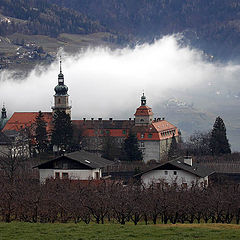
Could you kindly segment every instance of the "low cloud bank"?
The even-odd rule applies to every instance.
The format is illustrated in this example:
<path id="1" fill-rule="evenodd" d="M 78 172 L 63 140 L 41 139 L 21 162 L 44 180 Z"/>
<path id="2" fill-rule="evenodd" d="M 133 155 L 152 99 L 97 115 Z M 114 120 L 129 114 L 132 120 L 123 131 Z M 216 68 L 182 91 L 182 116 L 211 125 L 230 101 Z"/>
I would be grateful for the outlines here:
<path id="1" fill-rule="evenodd" d="M 208 111 L 213 111 L 218 115 L 224 114 L 221 110 L 220 106 L 230 104 L 234 106 L 239 103 L 239 81 L 240 65 L 229 63 L 225 65 L 206 61 L 204 56 L 201 52 L 186 46 L 183 47 L 179 45 L 177 36 L 167 36 L 152 44 L 143 44 L 133 49 L 127 48 L 113 51 L 106 48 L 99 48 L 89 49 L 75 56 L 69 56 L 63 53 L 63 72 L 65 76 L 65 83 L 69 88 L 69 92 L 72 103 L 72 113 L 73 119 L 80 119 L 84 117 L 101 117 L 105 118 L 112 117 L 122 119 L 132 117 L 136 109 L 140 103 L 140 99 L 143 89 L 147 97 L 148 105 L 155 107 L 154 112 L 161 116 L 157 106 L 160 106 L 162 101 L 171 98 L 177 98 L 189 103 L 193 103 L 195 107 Z M 51 107 L 53 103 L 54 88 L 57 83 L 57 76 L 59 72 L 59 63 L 55 62 L 45 71 L 33 70 L 29 76 L 24 80 L 18 81 L 10 78 L 11 74 L 6 71 L 1 73 L 0 80 L 1 95 L 0 96 L 0 103 L 5 103 L 10 115 L 13 111 L 51 111 Z"/>

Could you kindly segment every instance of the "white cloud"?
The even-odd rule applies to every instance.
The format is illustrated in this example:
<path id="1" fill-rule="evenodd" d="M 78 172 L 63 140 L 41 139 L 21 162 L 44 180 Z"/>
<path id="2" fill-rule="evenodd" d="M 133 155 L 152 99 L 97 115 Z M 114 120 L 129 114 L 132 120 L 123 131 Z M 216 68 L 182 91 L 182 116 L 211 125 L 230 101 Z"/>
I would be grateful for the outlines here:
<path id="1" fill-rule="evenodd" d="M 84 117 L 101 117 L 105 118 L 112 117 L 120 118 L 133 117 L 136 108 L 140 103 L 140 98 L 143 88 L 147 96 L 148 104 L 151 106 L 155 105 L 165 99 L 177 96 L 195 103 L 204 104 L 212 99 L 212 95 L 216 95 L 216 91 L 220 91 L 221 95 L 225 93 L 221 90 L 235 91 L 240 71 L 240 66 L 229 64 L 225 65 L 209 63 L 204 60 L 201 52 L 187 47 L 179 47 L 176 36 L 167 36 L 152 44 L 146 44 L 138 46 L 134 49 L 127 48 L 113 51 L 105 48 L 99 48 L 89 49 L 73 57 L 65 54 L 63 58 L 63 72 L 65 76 L 65 83 L 69 88 L 70 99 L 72 100 L 72 114 L 74 119 L 80 119 Z M 10 112 L 19 111 L 51 111 L 51 106 L 53 102 L 54 87 L 57 83 L 57 77 L 59 70 L 57 61 L 40 74 L 38 70 L 33 70 L 29 76 L 24 80 L 18 81 L 10 79 L 10 73 L 6 72 L 1 74 L 0 88 L 1 88 L 0 102 L 5 102 L 7 107 Z"/>

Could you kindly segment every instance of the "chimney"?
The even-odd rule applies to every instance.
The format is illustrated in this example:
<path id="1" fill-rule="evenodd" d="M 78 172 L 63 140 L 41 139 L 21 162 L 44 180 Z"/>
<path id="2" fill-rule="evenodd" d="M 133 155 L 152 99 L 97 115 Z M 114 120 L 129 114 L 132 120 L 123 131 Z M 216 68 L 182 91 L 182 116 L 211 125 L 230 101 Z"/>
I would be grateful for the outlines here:
<path id="1" fill-rule="evenodd" d="M 187 156 L 185 157 L 184 158 L 184 163 L 190 166 L 192 166 L 192 157 L 191 156 Z"/>

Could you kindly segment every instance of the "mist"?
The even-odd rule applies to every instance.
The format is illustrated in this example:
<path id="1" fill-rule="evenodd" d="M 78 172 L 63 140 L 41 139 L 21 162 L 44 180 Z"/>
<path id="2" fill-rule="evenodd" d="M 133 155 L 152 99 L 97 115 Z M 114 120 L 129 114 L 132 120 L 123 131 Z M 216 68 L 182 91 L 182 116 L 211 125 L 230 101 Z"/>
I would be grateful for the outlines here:
<path id="1" fill-rule="evenodd" d="M 134 115 L 136 109 L 140 104 L 140 98 L 143 91 L 147 97 L 147 105 L 151 106 L 157 117 L 161 115 L 161 104 L 168 99 L 173 98 L 193 104 L 198 109 L 218 115 L 225 115 L 226 121 L 230 124 L 227 114 L 222 110 L 222 106 L 235 106 L 239 104 L 239 81 L 240 65 L 231 63 L 224 64 L 208 61 L 202 52 L 187 46 L 179 45 L 179 36 L 166 36 L 152 44 L 139 45 L 133 49 L 129 48 L 114 50 L 106 48 L 90 48 L 73 56 L 62 53 L 65 83 L 68 87 L 72 108 L 72 119 L 78 119 L 94 117 L 125 119 Z M 11 72 L 5 71 L 0 74 L 0 86 L 1 90 L 0 103 L 5 103 L 9 116 L 16 111 L 50 111 L 53 103 L 54 88 L 57 84 L 57 76 L 59 72 L 59 64 L 57 61 L 44 70 L 38 67 L 31 72 L 27 78 L 20 81 L 11 78 Z M 240 114 L 236 112 L 238 120 L 240 118 Z"/>

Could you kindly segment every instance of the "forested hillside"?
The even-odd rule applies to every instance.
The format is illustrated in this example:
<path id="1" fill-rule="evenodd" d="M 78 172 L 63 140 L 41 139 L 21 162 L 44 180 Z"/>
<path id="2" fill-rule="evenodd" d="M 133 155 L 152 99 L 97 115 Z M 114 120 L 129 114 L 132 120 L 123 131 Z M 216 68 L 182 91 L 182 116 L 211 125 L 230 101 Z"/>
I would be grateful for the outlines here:
<path id="1" fill-rule="evenodd" d="M 193 46 L 198 47 L 207 52 L 222 58 L 240 57 L 240 27 L 240 0 L 156 0 L 152 1 L 148 0 L 49 0 L 50 2 L 76 10 L 87 15 L 93 19 L 97 20 L 108 28 L 129 35 L 136 36 L 144 41 L 146 40 L 150 41 L 154 38 L 159 37 L 163 35 L 181 32 L 190 42 Z"/>
<path id="2" fill-rule="evenodd" d="M 61 33 L 71 33 L 84 34 L 102 31 L 104 28 L 98 23 L 94 21 L 89 20 L 84 14 L 49 3 L 47 0 L 0 0 L 0 35 L 3 36 L 11 34 L 16 32 L 26 34 L 39 34 L 46 35 L 54 37 Z"/>

